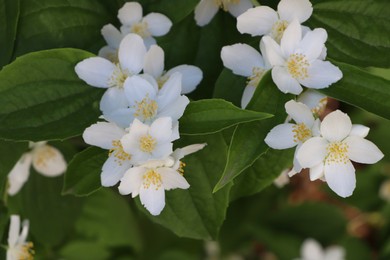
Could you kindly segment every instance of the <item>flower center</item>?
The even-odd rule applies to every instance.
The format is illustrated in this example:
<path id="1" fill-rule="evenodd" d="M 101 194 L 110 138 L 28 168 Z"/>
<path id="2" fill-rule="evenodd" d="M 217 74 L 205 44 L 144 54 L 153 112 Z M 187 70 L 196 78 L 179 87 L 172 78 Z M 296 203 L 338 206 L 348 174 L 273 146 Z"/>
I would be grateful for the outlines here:
<path id="1" fill-rule="evenodd" d="M 117 62 L 116 67 L 113 72 L 110 79 L 109 80 L 109 85 L 110 87 L 114 87 L 123 88 L 123 85 L 128 76 L 129 73 L 126 73 L 126 71 L 123 71 L 118 63 Z"/>
<path id="2" fill-rule="evenodd" d="M 37 150 L 36 155 L 35 163 L 39 166 L 43 167 L 47 167 L 47 162 L 49 161 L 56 156 L 56 154 L 55 150 L 51 147 L 47 145 L 41 147 Z"/>
<path id="3" fill-rule="evenodd" d="M 136 23 L 132 26 L 130 31 L 133 33 L 140 35 L 143 39 L 144 38 L 151 36 L 151 34 L 148 28 L 148 26 L 147 22 L 143 21 L 142 22 Z"/>
<path id="4" fill-rule="evenodd" d="M 291 75 L 293 78 L 302 80 L 307 78 L 308 76 L 308 72 L 307 68 L 309 67 L 309 63 L 305 55 L 301 54 L 291 54 L 287 61 L 287 67 L 288 71 Z"/>
<path id="5" fill-rule="evenodd" d="M 342 163 L 346 164 L 349 160 L 348 155 L 348 145 L 344 142 L 334 142 L 327 145 L 327 153 L 326 162 L 327 164 Z"/>
<path id="6" fill-rule="evenodd" d="M 109 151 L 109 156 L 113 155 L 115 158 L 115 162 L 116 162 L 120 165 L 122 165 L 123 161 L 131 160 L 131 155 L 125 152 L 121 143 L 120 140 L 114 140 L 113 142 L 112 140 L 113 149 L 112 147 Z"/>
<path id="7" fill-rule="evenodd" d="M 143 177 L 143 184 L 145 189 L 149 189 L 151 187 L 149 186 L 154 186 L 157 191 L 161 186 L 162 182 L 161 177 L 161 175 L 154 170 L 150 170 L 144 174 Z"/>
<path id="8" fill-rule="evenodd" d="M 161 89 L 166 82 L 169 78 L 165 73 L 164 75 L 160 77 L 157 79 L 158 89 Z"/>
<path id="9" fill-rule="evenodd" d="M 31 242 L 28 242 L 18 245 L 15 247 L 13 252 L 15 259 L 20 260 L 32 260 L 34 259 L 33 254 L 34 256 L 35 252 L 33 249 L 33 243 Z"/>
<path id="10" fill-rule="evenodd" d="M 184 174 L 184 169 L 186 165 L 184 162 L 180 161 L 179 168 L 177 170 L 178 173 L 183 176 Z"/>
<path id="11" fill-rule="evenodd" d="M 249 85 L 256 88 L 258 85 L 260 81 L 264 74 L 265 70 L 261 68 L 257 67 L 254 67 L 252 70 L 252 74 L 249 78 L 248 76 L 247 85 Z"/>
<path id="12" fill-rule="evenodd" d="M 294 142 L 298 143 L 299 142 L 304 142 L 312 136 L 312 132 L 304 123 L 300 123 L 293 126 L 293 130 L 292 130 L 294 134 Z"/>
<path id="13" fill-rule="evenodd" d="M 143 98 L 141 102 L 136 101 L 136 104 L 133 106 L 137 109 L 136 110 L 134 114 L 134 117 L 141 118 L 143 118 L 143 121 L 152 119 L 153 118 L 154 118 L 157 113 L 158 105 L 156 101 L 149 98 L 147 93 L 146 98 Z"/>
<path id="14" fill-rule="evenodd" d="M 215 5 L 219 7 L 225 11 L 229 11 L 228 10 L 229 5 L 235 4 L 239 4 L 240 0 L 214 0 L 215 4 Z"/>
<path id="15" fill-rule="evenodd" d="M 289 24 L 287 21 L 283 20 L 279 20 L 273 24 L 271 31 L 271 36 L 276 42 L 280 43 L 282 37 L 285 30 Z"/>
<path id="16" fill-rule="evenodd" d="M 328 101 L 327 97 L 322 98 L 318 103 L 317 106 L 312 109 L 311 108 L 312 113 L 318 116 L 318 117 L 324 112 Z"/>
<path id="17" fill-rule="evenodd" d="M 142 136 L 140 139 L 140 150 L 146 153 L 150 153 L 154 150 L 157 143 L 156 139 L 155 139 L 150 135 L 149 134 Z"/>

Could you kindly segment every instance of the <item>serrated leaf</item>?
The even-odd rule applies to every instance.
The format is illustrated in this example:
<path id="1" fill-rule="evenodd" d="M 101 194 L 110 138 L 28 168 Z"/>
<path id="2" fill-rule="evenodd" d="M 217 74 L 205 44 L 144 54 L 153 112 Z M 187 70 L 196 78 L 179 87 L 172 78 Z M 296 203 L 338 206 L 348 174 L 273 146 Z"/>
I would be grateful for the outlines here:
<path id="1" fill-rule="evenodd" d="M 183 135 L 196 135 L 214 133 L 228 128 L 241 123 L 256 121 L 272 117 L 272 115 L 270 114 L 241 109 L 226 101 L 221 99 L 212 99 L 208 100 L 192 101 L 187 107 L 183 116 L 180 120 L 180 133 Z"/>
<path id="2" fill-rule="evenodd" d="M 332 61 L 335 65 L 339 67 L 343 73 L 343 78 L 328 88 L 318 90 L 328 96 L 329 96 L 345 102 L 363 109 L 388 119 L 390 119 L 390 81 L 380 77 L 372 75 L 368 72 L 351 65 L 338 62 Z"/>
<path id="3" fill-rule="evenodd" d="M 80 61 L 93 55 L 82 50 L 70 49 L 56 49 L 28 54 L 19 58 L 8 66 L 4 67 L 0 74 L 0 129 L 0 137 L 13 140 L 29 140 L 33 141 L 63 139 L 82 134 L 83 130 L 97 120 L 100 113 L 97 107 L 97 103 L 102 94 L 102 90 L 89 86 L 78 78 L 73 67 Z"/>
<path id="4" fill-rule="evenodd" d="M 66 172 L 64 177 L 63 194 L 72 194 L 78 196 L 86 196 L 91 194 L 101 188 L 101 184 L 100 177 L 102 166 L 107 159 L 108 156 L 107 151 L 96 147 L 90 147 L 75 155 L 69 164 Z"/>
<path id="5" fill-rule="evenodd" d="M 13 52 L 14 47 L 14 43 L 16 35 L 17 26 L 19 18 L 19 0 L 4 0 L 0 2 L 0 47 L 1 45 L 0 52 L 0 68 L 10 62 Z"/>

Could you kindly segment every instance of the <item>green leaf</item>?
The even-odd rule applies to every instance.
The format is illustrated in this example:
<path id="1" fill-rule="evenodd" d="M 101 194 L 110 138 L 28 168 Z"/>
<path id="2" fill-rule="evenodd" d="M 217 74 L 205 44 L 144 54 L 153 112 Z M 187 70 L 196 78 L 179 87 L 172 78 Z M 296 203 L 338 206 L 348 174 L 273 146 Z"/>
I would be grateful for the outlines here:
<path id="1" fill-rule="evenodd" d="M 118 7 L 112 6 L 113 1 L 97 0 L 69 0 L 65 1 L 61 0 L 50 0 L 30 1 L 26 0 L 21 2 L 20 13 L 20 17 L 15 45 L 15 49 L 14 58 L 30 52 L 48 49 L 69 47 L 87 50 L 96 53 L 105 43 L 100 31 L 105 24 L 117 22 L 116 18 Z"/>
<path id="2" fill-rule="evenodd" d="M 65 175 L 63 189 L 63 194 L 72 194 L 76 196 L 87 196 L 93 193 L 101 188 L 101 184 L 100 177 L 102 167 L 108 156 L 107 151 L 96 147 L 90 147 L 75 155 L 69 164 Z"/>
<path id="3" fill-rule="evenodd" d="M 0 47 L 1 45 L 0 52 L 0 68 L 10 62 L 13 53 L 15 37 L 16 37 L 17 26 L 19 17 L 19 0 L 4 0 L 0 2 Z"/>
<path id="4" fill-rule="evenodd" d="M 129 204 L 124 198 L 108 188 L 101 190 L 86 198 L 80 218 L 76 221 L 76 231 L 81 235 L 102 245 L 109 247 L 131 247 L 137 251 L 141 249 L 141 239 L 137 224 L 132 211 L 130 209 Z"/>
<path id="5" fill-rule="evenodd" d="M 386 67 L 390 67 L 390 60 L 388 56 L 390 44 L 390 40 L 388 36 L 390 33 L 390 2 L 385 0 L 374 0 L 370 1 L 360 0 L 342 0 L 340 1 L 329 0 L 325 1 L 320 1 L 314 5 L 314 11 L 312 16 L 309 21 L 310 28 L 315 28 L 320 27 L 326 29 L 329 35 L 326 45 L 328 49 L 328 54 L 331 58 L 365 67 L 369 66 Z"/>
<path id="6" fill-rule="evenodd" d="M 19 58 L 8 66 L 4 67 L 0 74 L 0 129 L 0 137 L 15 140 L 30 140 L 35 141 L 67 138 L 81 134 L 85 128 L 95 122 L 100 114 L 96 103 L 101 96 L 102 90 L 89 86 L 77 77 L 74 68 L 78 62 L 91 56 L 89 52 L 73 49 L 58 49 L 32 53 Z"/>
<path id="7" fill-rule="evenodd" d="M 224 172 L 214 189 L 214 192 L 225 186 L 252 164 L 269 148 L 263 141 L 267 134 L 275 125 L 284 121 L 286 117 L 284 105 L 291 97 L 291 95 L 287 95 L 280 92 L 272 80 L 270 70 L 262 78 L 255 92 L 253 97 L 247 107 L 247 109 L 266 112 L 275 115 L 273 118 L 258 122 L 254 122 L 238 125 L 233 135 L 229 148 L 228 157 Z"/>
<path id="8" fill-rule="evenodd" d="M 164 209 L 159 216 L 151 216 L 143 207 L 140 203 L 136 203 L 152 221 L 162 225 L 181 237 L 186 237 L 198 239 L 215 239 L 224 220 L 229 201 L 229 192 L 231 185 L 228 185 L 217 193 L 212 194 L 212 188 L 218 179 L 226 162 L 227 145 L 221 132 L 213 135 L 201 136 L 190 136 L 182 137 L 179 142 L 179 147 L 195 143 L 201 143 L 206 142 L 207 146 L 202 150 L 194 154 L 188 156 L 183 160 L 186 164 L 184 176 L 190 184 L 190 188 L 186 190 L 178 189 L 170 191 L 166 191 L 165 198 L 166 204 Z"/>
<path id="9" fill-rule="evenodd" d="M 220 99 L 213 99 L 209 100 L 192 101 L 187 107 L 183 116 L 180 120 L 180 133 L 183 135 L 194 135 L 214 133 L 228 128 L 241 123 L 262 120 L 271 117 L 272 115 L 264 113 L 247 110 L 243 110 L 224 100 Z"/>
<path id="10" fill-rule="evenodd" d="M 246 85 L 246 78 L 244 77 L 238 76 L 234 74 L 229 70 L 225 68 L 221 73 L 218 78 L 216 82 L 213 97 L 216 98 L 221 98 L 231 102 L 236 106 L 241 107 L 241 98 Z"/>
<path id="11" fill-rule="evenodd" d="M 100 260 L 104 260 L 109 259 L 110 253 L 108 249 L 101 245 L 97 243 L 86 241 L 79 241 L 75 240 L 67 244 L 61 249 L 60 254 L 63 259 L 82 260 L 89 259 Z"/>
<path id="12" fill-rule="evenodd" d="M 329 96 L 345 102 L 363 109 L 388 119 L 390 119 L 390 81 L 380 77 L 371 74 L 354 66 L 338 62 L 331 61 L 343 71 L 343 78 L 328 88 L 318 90 L 328 96 Z"/>
<path id="13" fill-rule="evenodd" d="M 172 20 L 173 23 L 176 23 L 182 20 L 186 17 L 190 15 L 193 20 L 193 16 L 192 12 L 196 5 L 200 2 L 197 0 L 162 0 L 158 1 L 155 1 L 145 6 L 146 11 L 144 13 L 146 14 L 152 12 L 162 13 Z"/>

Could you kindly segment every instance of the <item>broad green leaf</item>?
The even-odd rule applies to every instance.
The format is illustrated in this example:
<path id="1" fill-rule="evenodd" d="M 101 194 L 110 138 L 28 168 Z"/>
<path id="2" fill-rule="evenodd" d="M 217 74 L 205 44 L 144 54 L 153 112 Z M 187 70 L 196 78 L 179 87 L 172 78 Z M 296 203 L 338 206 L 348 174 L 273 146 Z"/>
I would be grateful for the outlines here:
<path id="1" fill-rule="evenodd" d="M 229 148 L 228 157 L 224 172 L 214 189 L 215 192 L 229 183 L 238 175 L 255 162 L 269 147 L 263 141 L 269 131 L 276 125 L 283 122 L 286 117 L 284 105 L 291 97 L 291 95 L 287 95 L 280 92 L 272 80 L 270 71 L 263 76 L 263 77 L 258 86 L 252 99 L 246 108 L 249 109 L 274 114 L 274 117 L 263 121 L 255 122 L 251 122 L 244 124 L 238 125 L 233 135 Z"/>
<path id="2" fill-rule="evenodd" d="M 150 12 L 156 12 L 161 13 L 165 15 L 170 18 L 173 23 L 176 23 L 182 20 L 186 17 L 190 15 L 193 20 L 193 15 L 192 11 L 193 11 L 195 7 L 199 2 L 198 0 L 161 0 L 155 1 L 149 4 L 145 5 L 146 12 L 144 13 L 146 14 Z"/>
<path id="3" fill-rule="evenodd" d="M 106 188 L 101 190 L 86 198 L 80 217 L 77 221 L 75 226 L 76 230 L 80 235 L 107 247 L 132 247 L 134 250 L 139 251 L 141 247 L 141 238 L 135 218 L 129 206 L 129 204 L 124 198 L 124 197 L 111 190 Z"/>
<path id="4" fill-rule="evenodd" d="M 241 107 L 241 98 L 246 85 L 246 78 L 235 75 L 229 70 L 225 68 L 221 73 L 218 78 L 216 82 L 213 97 L 216 98 L 221 98 L 231 102 L 236 106 Z"/>
<path id="5" fill-rule="evenodd" d="M 184 176 L 190 184 L 190 188 L 186 190 L 178 189 L 167 191 L 165 199 L 166 203 L 165 208 L 159 216 L 153 216 L 148 213 L 139 202 L 137 204 L 151 220 L 169 229 L 177 235 L 181 237 L 186 237 L 198 239 L 215 239 L 224 220 L 229 201 L 229 192 L 231 185 L 228 185 L 217 193 L 213 193 L 212 189 L 217 181 L 226 161 L 227 145 L 221 133 L 202 136 L 187 136 L 180 139 L 178 147 L 182 147 L 189 144 L 206 142 L 207 146 L 202 150 L 194 154 L 188 156 L 183 160 L 186 164 Z"/>
<path id="6" fill-rule="evenodd" d="M 17 36 L 15 44 L 14 58 L 30 52 L 48 49 L 69 47 L 82 49 L 95 52 L 105 45 L 104 39 L 101 35 L 100 30 L 105 24 L 112 23 L 116 23 L 117 7 L 112 7 L 114 1 L 94 0 L 69 0 L 65 1 L 61 0 L 43 0 L 37 1 L 25 0 L 21 0 L 20 15 Z"/>
<path id="7" fill-rule="evenodd" d="M 75 240 L 65 245 L 60 251 L 60 255 L 65 259 L 80 260 L 90 259 L 99 260 L 104 260 L 109 259 L 110 253 L 108 249 L 102 245 L 96 242 L 84 241 L 80 240 L 80 241 Z"/>
<path id="8" fill-rule="evenodd" d="M 13 142 L 0 140 L 0 196 L 0 200 L 3 200 L 6 192 L 7 178 L 9 173 L 20 158 L 25 151 L 27 151 L 28 145 L 26 142 L 16 142 L 18 143 Z"/>
<path id="9" fill-rule="evenodd" d="M 390 119 L 390 81 L 380 77 L 371 74 L 354 66 L 338 62 L 332 61 L 335 65 L 339 67 L 343 73 L 343 78 L 328 88 L 318 90 L 329 96 L 345 102 L 358 107 L 385 118 Z"/>
<path id="10" fill-rule="evenodd" d="M 28 54 L 19 58 L 8 66 L 4 67 L 0 74 L 0 129 L 0 137 L 15 140 L 30 140 L 35 141 L 67 138 L 81 134 L 83 130 L 97 120 L 99 113 L 97 102 L 102 94 L 102 90 L 89 86 L 78 78 L 73 67 L 80 61 L 91 56 L 89 52 L 73 49 L 56 49 Z"/>
<path id="11" fill-rule="evenodd" d="M 63 194 L 72 194 L 76 196 L 87 196 L 93 193 L 101 188 L 100 176 L 102 167 L 108 156 L 107 151 L 96 147 L 90 147 L 75 155 L 69 164 L 66 172 L 64 177 Z"/>
<path id="12" fill-rule="evenodd" d="M 385 0 L 374 0 L 370 1 L 360 0 L 342 0 L 338 1 L 330 0 L 318 1 L 314 6 L 314 11 L 312 16 L 309 21 L 310 28 L 316 28 L 320 27 L 327 30 L 329 36 L 326 45 L 328 49 L 328 54 L 331 58 L 345 62 L 365 67 L 369 66 L 384 67 L 390 67 L 390 60 L 388 56 L 390 45 L 390 40 L 388 36 L 390 33 L 390 2 Z"/>
<path id="13" fill-rule="evenodd" d="M 187 107 L 183 116 L 180 120 L 180 133 L 183 135 L 194 135 L 214 133 L 228 128 L 241 123 L 262 120 L 273 116 L 270 114 L 241 109 L 236 107 L 231 103 L 221 99 L 212 99 L 210 100 L 200 100 L 191 102 Z"/>
<path id="14" fill-rule="evenodd" d="M 13 52 L 19 16 L 19 0 L 4 0 L 0 2 L 0 47 L 1 45 L 0 52 L 0 68 L 10 62 Z"/>

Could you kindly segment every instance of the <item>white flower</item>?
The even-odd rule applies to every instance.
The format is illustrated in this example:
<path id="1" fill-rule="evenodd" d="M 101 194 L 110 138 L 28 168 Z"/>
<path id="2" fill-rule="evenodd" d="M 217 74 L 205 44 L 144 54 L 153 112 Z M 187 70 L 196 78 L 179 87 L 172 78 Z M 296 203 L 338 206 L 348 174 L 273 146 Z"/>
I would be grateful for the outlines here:
<path id="1" fill-rule="evenodd" d="M 371 164 L 375 163 L 381 159 L 383 155 L 376 145 L 364 138 L 368 133 L 368 128 L 360 125 L 353 126 L 348 115 L 336 110 L 325 117 L 320 126 L 321 137 L 313 137 L 305 142 L 298 151 L 296 156 L 299 163 L 305 168 L 310 168 L 310 177 L 320 177 L 324 176 L 326 181 L 331 189 L 337 194 L 342 197 L 348 197 L 352 194 L 356 184 L 355 174 L 355 170 L 350 160 L 360 163 Z M 311 178 L 312 180 L 317 178 Z"/>
<path id="2" fill-rule="evenodd" d="M 181 77 L 180 73 L 174 73 L 170 77 L 159 90 L 158 84 L 154 78 L 146 74 L 138 76 L 129 77 L 124 84 L 124 96 L 125 102 L 116 102 L 110 98 L 103 98 L 101 101 L 101 106 L 104 117 L 124 128 L 129 126 L 132 121 L 136 118 L 142 122 L 147 124 L 151 124 L 156 119 L 160 117 L 170 117 L 175 124 L 183 114 L 185 109 L 189 102 L 189 99 L 185 96 L 180 94 L 181 92 Z"/>
<path id="3" fill-rule="evenodd" d="M 316 91 L 309 89 L 302 93 L 297 97 L 297 101 L 302 103 L 309 107 L 311 109 L 312 113 L 316 115 L 316 116 L 320 116 L 324 111 L 326 107 L 328 100 L 327 96 L 324 95 Z"/>
<path id="4" fill-rule="evenodd" d="M 293 100 L 289 100 L 285 105 L 285 109 L 288 114 L 295 122 L 295 124 L 289 123 L 280 124 L 274 127 L 267 135 L 264 141 L 269 146 L 274 149 L 287 149 L 296 146 L 294 158 L 294 165 L 292 169 L 289 174 L 291 176 L 301 171 L 302 168 L 299 162 L 296 158 L 297 152 L 303 143 L 311 137 L 319 135 L 319 120 L 315 120 L 315 119 L 310 109 L 305 105 L 299 102 Z"/>
<path id="5" fill-rule="evenodd" d="M 109 150 L 108 157 L 102 168 L 101 178 L 101 182 L 102 186 L 108 187 L 116 185 L 123 176 L 128 169 L 132 167 L 132 156 L 124 151 L 122 145 L 120 141 L 122 137 L 126 134 L 126 131 L 113 123 L 105 122 L 98 122 L 85 129 L 83 136 L 84 141 L 89 144 L 99 147 L 103 149 Z"/>
<path id="6" fill-rule="evenodd" d="M 151 13 L 143 17 L 143 12 L 142 7 L 139 3 L 135 2 L 127 2 L 118 12 L 118 17 L 122 25 L 120 29 L 123 34 L 135 33 L 142 37 L 145 45 L 148 49 L 152 45 L 156 43 L 156 40 L 152 36 L 162 36 L 168 33 L 172 25 L 171 20 L 166 16 L 160 13 Z"/>
<path id="7" fill-rule="evenodd" d="M 323 61 L 320 57 L 324 47 L 324 44 L 327 38 L 327 34 L 325 30 L 321 28 L 315 29 L 306 33 L 302 39 L 302 28 L 295 19 L 286 29 L 281 40 L 280 47 L 270 36 L 263 36 L 265 50 L 265 54 L 272 67 L 272 76 L 273 80 L 279 89 L 284 93 L 290 93 L 298 95 L 302 92 L 302 85 L 308 88 L 320 89 L 325 88 L 342 78 L 342 73 L 339 68 L 333 65 L 328 61 Z"/>
<path id="8" fill-rule="evenodd" d="M 152 45 L 146 54 L 144 62 L 144 73 L 151 75 L 155 78 L 158 83 L 159 88 L 161 88 L 171 75 L 178 72 L 182 75 L 182 89 L 181 93 L 186 94 L 192 92 L 200 82 L 203 78 L 203 74 L 201 70 L 197 67 L 192 65 L 180 65 L 173 68 L 165 72 L 164 69 L 164 52 L 160 46 Z"/>
<path id="9" fill-rule="evenodd" d="M 104 38 L 107 43 L 108 44 L 100 49 L 98 54 L 99 56 L 107 59 L 114 63 L 118 63 L 119 62 L 118 57 L 118 49 L 122 40 L 123 39 L 125 35 L 124 35 L 116 28 L 111 24 L 106 24 L 101 30 L 101 32 Z"/>
<path id="10" fill-rule="evenodd" d="M 281 188 L 282 188 L 290 182 L 290 179 L 288 174 L 290 170 L 288 169 L 286 169 L 281 172 L 281 174 L 275 179 L 274 179 L 273 183 L 276 187 Z"/>
<path id="11" fill-rule="evenodd" d="M 302 245 L 301 250 L 301 258 L 297 259 L 298 260 L 344 260 L 345 258 L 345 249 L 339 246 L 331 246 L 327 248 L 324 250 L 318 242 L 313 239 L 306 239 Z"/>
<path id="12" fill-rule="evenodd" d="M 27 236 L 28 236 L 29 224 L 28 220 L 24 220 L 22 224 L 22 230 L 20 230 L 20 217 L 17 215 L 11 215 L 10 227 L 8 237 L 7 260 L 33 259 L 33 253 L 34 255 L 33 246 L 33 242 L 26 242 Z"/>
<path id="13" fill-rule="evenodd" d="M 253 36 L 269 35 L 271 37 L 277 42 L 279 43 L 285 30 L 291 22 L 295 19 L 300 23 L 302 23 L 309 19 L 313 10 L 312 5 L 309 0 L 281 0 L 279 3 L 276 11 L 267 6 L 260 6 L 250 9 L 238 17 L 237 18 L 237 28 L 240 33 L 247 33 Z"/>
<path id="14" fill-rule="evenodd" d="M 132 159 L 136 165 L 142 164 L 148 160 L 154 160 L 152 159 L 160 160 L 165 158 L 172 153 L 173 141 L 179 138 L 179 137 L 175 130 L 176 126 L 172 124 L 172 119 L 168 117 L 160 117 L 153 122 L 150 126 L 143 123 L 137 119 L 134 120 L 129 129 L 129 133 L 124 135 L 121 139 L 121 143 L 124 151 L 132 156 Z"/>
<path id="15" fill-rule="evenodd" d="M 216 14 L 219 8 L 224 9 L 222 10 L 227 11 L 235 17 L 240 15 L 253 6 L 252 2 L 249 0 L 201 0 L 198 4 L 195 9 L 195 20 L 198 26 L 204 26 L 208 24 Z"/>
<path id="16" fill-rule="evenodd" d="M 247 77 L 247 85 L 244 91 L 241 101 L 241 107 L 245 108 L 251 99 L 261 79 L 266 71 L 271 68 L 268 63 L 258 51 L 252 47 L 246 44 L 239 43 L 229 46 L 224 46 L 221 51 L 221 58 L 225 67 L 229 68 L 234 74 L 242 76 Z M 260 48 L 262 48 L 262 43 L 260 43 Z"/>
<path id="17" fill-rule="evenodd" d="M 184 170 L 183 171 L 184 164 L 179 160 L 187 155 L 195 152 L 203 148 L 206 144 L 195 144 L 180 149 L 176 149 L 174 153 L 162 160 L 151 160 L 137 167 L 134 167 L 128 170 L 123 177 L 118 188 L 120 193 L 124 195 L 131 194 L 133 198 L 139 195 L 142 205 L 153 215 L 159 215 L 165 206 L 165 190 L 176 189 L 174 188 L 188 189 L 190 186 L 183 176 Z"/>
<path id="18" fill-rule="evenodd" d="M 22 187 L 29 177 L 31 164 L 36 171 L 41 174 L 47 177 L 55 177 L 60 175 L 66 170 L 67 164 L 62 155 L 60 151 L 52 146 L 45 144 L 48 142 L 40 142 L 34 143 L 30 142 L 30 151 L 23 154 L 8 175 L 9 187 L 8 194 L 12 196 L 19 192 Z"/>

